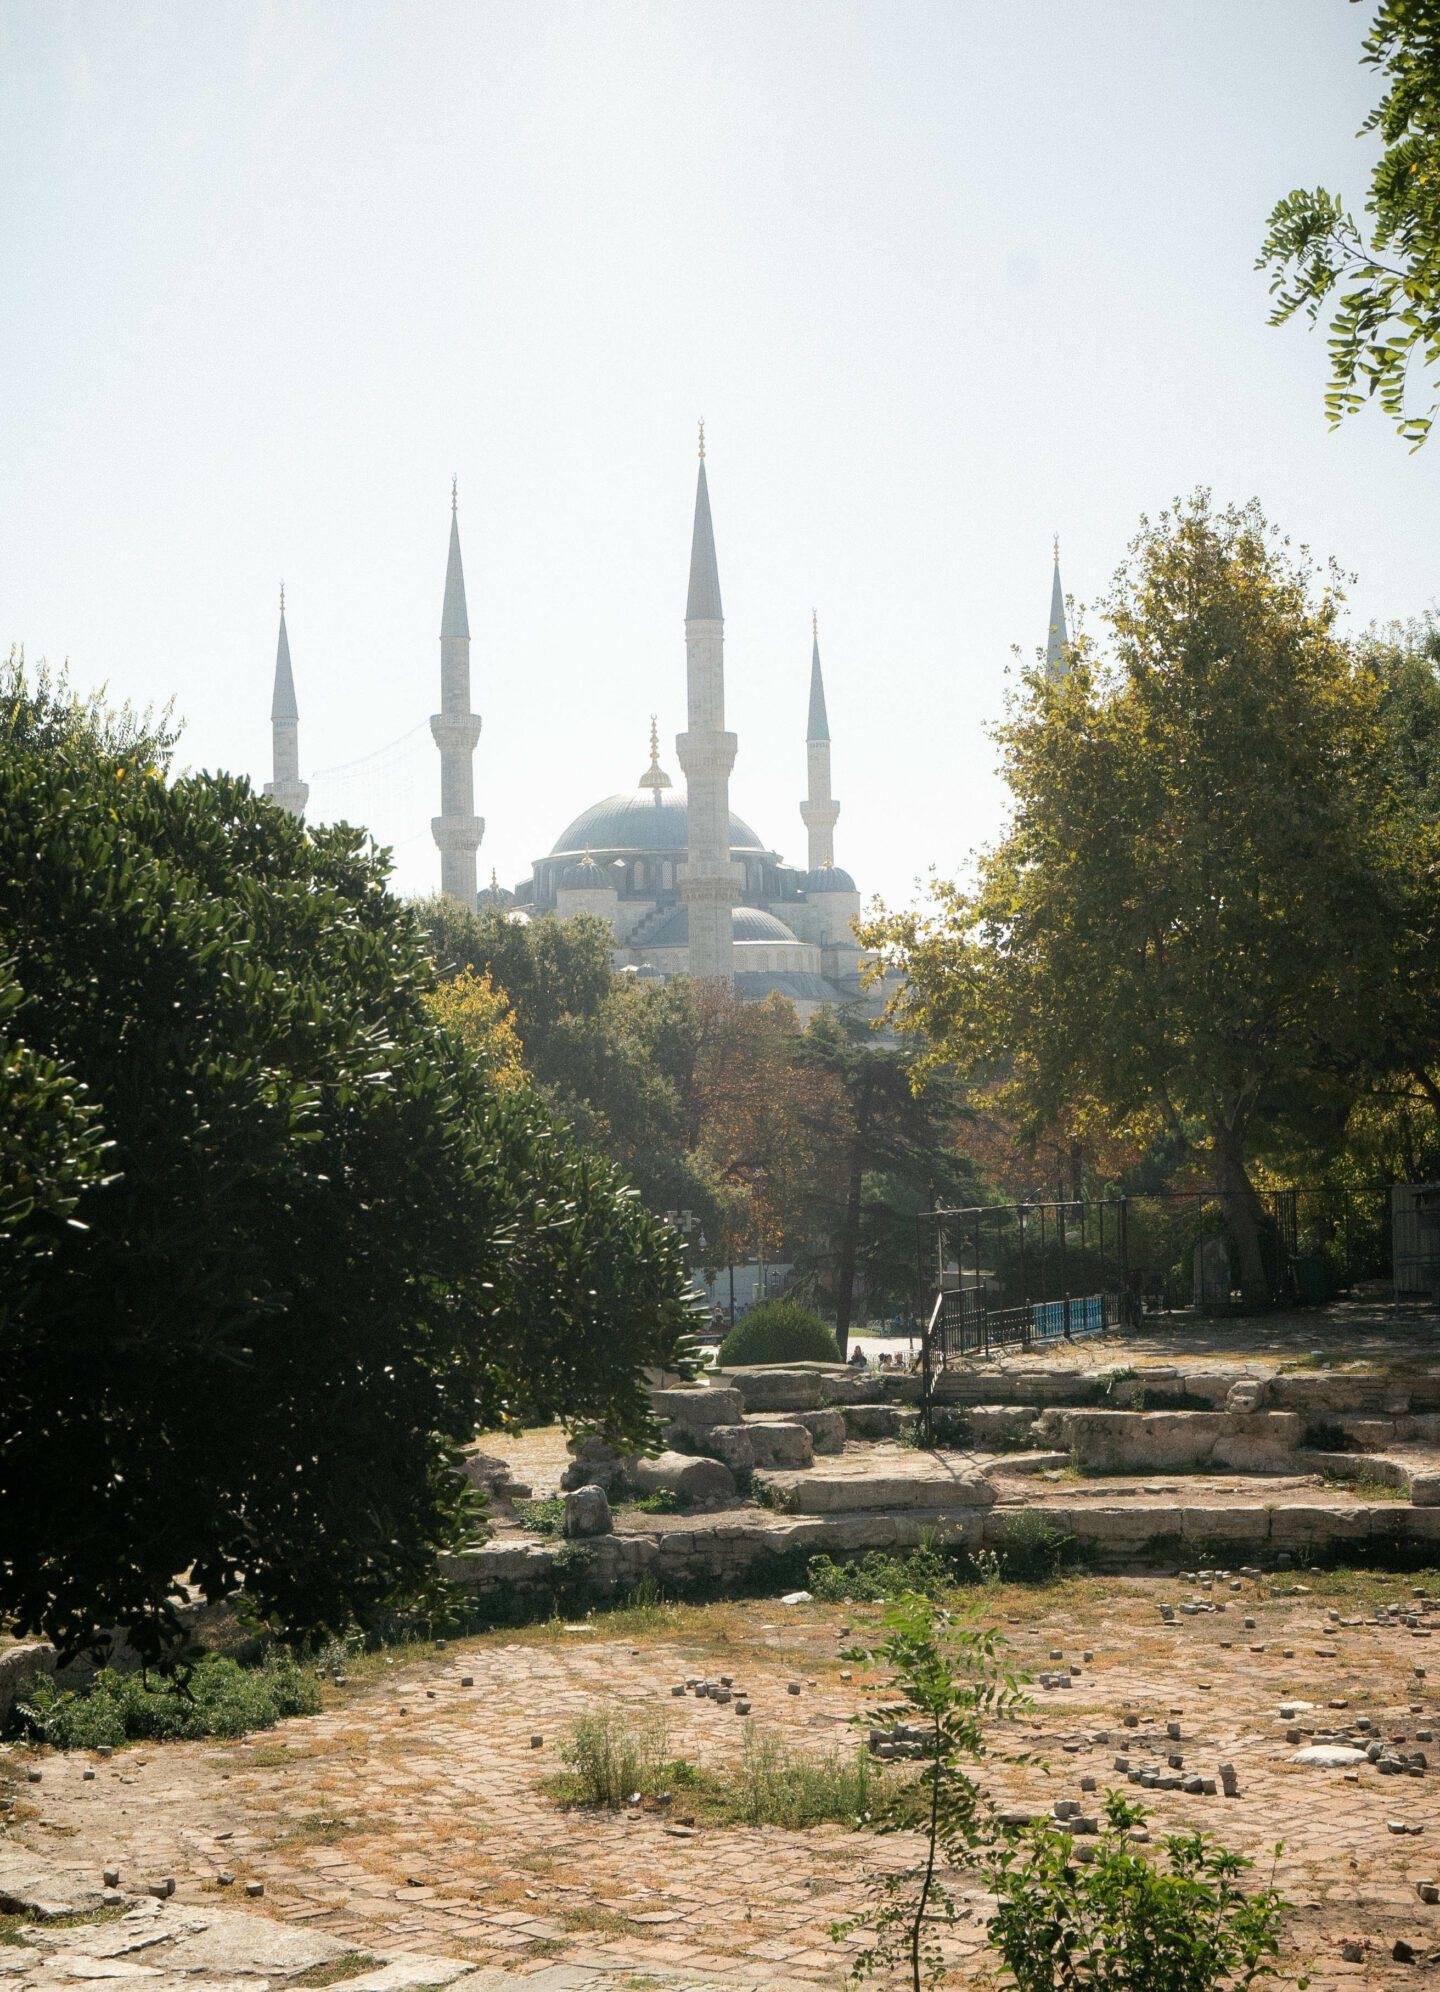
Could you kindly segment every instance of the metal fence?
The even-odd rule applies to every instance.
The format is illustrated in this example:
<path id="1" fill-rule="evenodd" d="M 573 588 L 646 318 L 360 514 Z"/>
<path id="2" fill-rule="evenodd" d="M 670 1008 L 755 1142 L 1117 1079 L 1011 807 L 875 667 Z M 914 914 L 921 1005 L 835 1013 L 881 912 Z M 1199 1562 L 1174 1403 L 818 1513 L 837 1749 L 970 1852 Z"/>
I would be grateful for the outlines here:
<path id="1" fill-rule="evenodd" d="M 935 1362 L 1062 1340 L 1073 1341 L 1187 1305 L 1220 1312 L 1236 1307 L 1239 1263 L 1235 1193 L 1197 1189 L 1091 1200 L 1053 1200 L 929 1212 L 919 1218 L 921 1287 L 929 1295 L 927 1344 Z M 1314 1304 L 1391 1273 L 1391 1192 L 1319 1186 L 1260 1192 L 1253 1205 L 1266 1299 L 1270 1304 Z"/>

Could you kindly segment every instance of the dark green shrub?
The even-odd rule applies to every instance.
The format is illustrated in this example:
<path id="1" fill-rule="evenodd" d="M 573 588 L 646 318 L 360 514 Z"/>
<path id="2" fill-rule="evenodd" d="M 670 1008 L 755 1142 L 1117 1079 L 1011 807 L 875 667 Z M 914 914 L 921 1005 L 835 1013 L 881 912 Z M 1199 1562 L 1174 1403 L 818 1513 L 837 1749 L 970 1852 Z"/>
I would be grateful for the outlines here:
<path id="1" fill-rule="evenodd" d="M 718 1362 L 721 1367 L 793 1362 L 841 1362 L 840 1351 L 831 1330 L 818 1315 L 786 1298 L 759 1301 L 728 1334 L 720 1348 Z"/>
<path id="2" fill-rule="evenodd" d="M 141 1674 L 103 1670 L 81 1691 L 64 1690 L 48 1680 L 38 1684 L 17 1712 L 24 1727 L 59 1749 L 117 1746 L 129 1740 L 169 1740 L 210 1736 L 235 1737 L 253 1730 L 270 1728 L 286 1717 L 317 1712 L 321 1701 L 318 1675 L 285 1655 L 272 1656 L 259 1666 L 247 1668 L 226 1657 L 211 1655 L 202 1659 L 188 1676 L 146 1680 Z"/>
<path id="3" fill-rule="evenodd" d="M 532 1093 L 497 1093 L 473 1058 L 429 1014 L 434 971 L 415 913 L 386 889 L 388 861 L 358 829 L 300 823 L 228 775 L 166 776 L 164 744 L 85 713 L 14 663 L 0 670 L 0 1340 L 0 1623 L 50 1638 L 64 1654 L 103 1652 L 114 1627 L 147 1659 L 182 1642 L 174 1573 L 185 1570 L 212 1601 L 243 1588 L 256 1615 L 298 1637 L 380 1623 L 434 1586 L 435 1554 L 473 1532 L 469 1495 L 451 1462 L 478 1427 L 564 1416 L 643 1442 L 652 1431 L 644 1368 L 683 1369 L 693 1305 L 681 1234 L 655 1220 L 613 1166 L 583 1149 Z"/>

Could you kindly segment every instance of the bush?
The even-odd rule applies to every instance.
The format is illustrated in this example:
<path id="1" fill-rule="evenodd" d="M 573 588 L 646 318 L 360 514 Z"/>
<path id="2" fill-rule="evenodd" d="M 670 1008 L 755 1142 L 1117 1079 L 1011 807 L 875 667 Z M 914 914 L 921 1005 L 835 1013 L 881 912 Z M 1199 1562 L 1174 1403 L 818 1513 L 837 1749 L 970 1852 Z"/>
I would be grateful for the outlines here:
<path id="1" fill-rule="evenodd" d="M 274 1656 L 259 1666 L 246 1668 L 229 1658 L 211 1655 L 201 1660 L 188 1676 L 147 1681 L 141 1674 L 104 1670 L 82 1691 L 66 1691 L 47 1680 L 38 1684 L 17 1711 L 24 1726 L 58 1749 L 117 1746 L 129 1740 L 169 1740 L 212 1736 L 235 1737 L 253 1730 L 270 1728 L 286 1717 L 317 1712 L 321 1702 L 318 1675 L 285 1655 Z"/>
<path id="2" fill-rule="evenodd" d="M 840 1362 L 842 1358 L 833 1333 L 818 1315 L 786 1298 L 759 1301 L 728 1334 L 719 1350 L 718 1366 L 725 1367 L 792 1362 Z"/>
<path id="3" fill-rule="evenodd" d="M 1162 1865 L 1133 1850 L 1127 1835 L 1149 1815 L 1113 1791 L 1106 1798 L 1106 1825 L 1089 1865 L 1078 1864 L 1070 1835 L 1042 1827 L 1032 1829 L 988 1863 L 985 1880 L 998 1899 L 986 1933 L 1019 1992 L 1136 1992 L 1136 1988 L 1164 1988 L 1164 1992 L 1209 1992 L 1274 1976 L 1284 1903 L 1274 1889 L 1242 1890 L 1238 1878 L 1254 1864 L 1201 1833 L 1166 1835 L 1161 1843 Z"/>
<path id="4" fill-rule="evenodd" d="M 148 1660 L 182 1642 L 174 1574 L 184 1570 L 211 1601 L 244 1589 L 257 1615 L 297 1637 L 380 1623 L 434 1587 L 435 1554 L 474 1533 L 469 1495 L 452 1462 L 478 1427 L 564 1416 L 643 1443 L 652 1429 L 643 1369 L 684 1367 L 693 1306 L 681 1235 L 652 1216 L 611 1165 L 582 1149 L 528 1090 L 502 1092 L 427 1007 L 435 977 L 416 915 L 387 891 L 387 861 L 358 829 L 298 822 L 228 775 L 165 776 L 165 744 L 86 712 L 15 664 L 0 668 L 0 1463 L 0 1623 L 101 1657 L 115 1628 Z"/>

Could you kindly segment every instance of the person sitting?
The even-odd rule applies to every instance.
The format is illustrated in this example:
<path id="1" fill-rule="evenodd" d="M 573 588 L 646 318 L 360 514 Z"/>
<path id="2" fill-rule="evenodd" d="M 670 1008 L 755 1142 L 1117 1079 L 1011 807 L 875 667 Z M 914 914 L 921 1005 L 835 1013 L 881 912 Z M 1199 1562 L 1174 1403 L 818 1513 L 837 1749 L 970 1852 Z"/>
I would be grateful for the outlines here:
<path id="1" fill-rule="evenodd" d="M 863 1348 L 857 1343 L 854 1347 L 849 1359 L 852 1366 L 861 1369 L 868 1367 L 867 1360 Z"/>

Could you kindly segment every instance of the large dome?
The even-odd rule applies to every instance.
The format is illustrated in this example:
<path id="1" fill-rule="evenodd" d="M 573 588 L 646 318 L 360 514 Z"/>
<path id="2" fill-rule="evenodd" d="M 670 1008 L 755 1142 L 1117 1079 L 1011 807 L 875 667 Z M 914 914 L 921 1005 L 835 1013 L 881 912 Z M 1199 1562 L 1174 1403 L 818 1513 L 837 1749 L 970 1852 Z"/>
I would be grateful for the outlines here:
<path id="1" fill-rule="evenodd" d="M 658 791 L 646 788 L 610 796 L 592 806 L 571 823 L 552 848 L 551 855 L 661 851 L 682 854 L 688 849 L 688 810 L 684 793 L 671 789 Z M 732 812 L 729 819 L 731 850 L 762 852 L 766 849 L 754 830 Z"/>
<path id="2" fill-rule="evenodd" d="M 735 943 L 763 943 L 802 946 L 796 934 L 768 910 L 738 904 L 731 911 L 732 936 Z M 689 945 L 688 907 L 679 903 L 668 910 L 657 926 L 644 935 L 644 946 L 656 948 Z"/>

